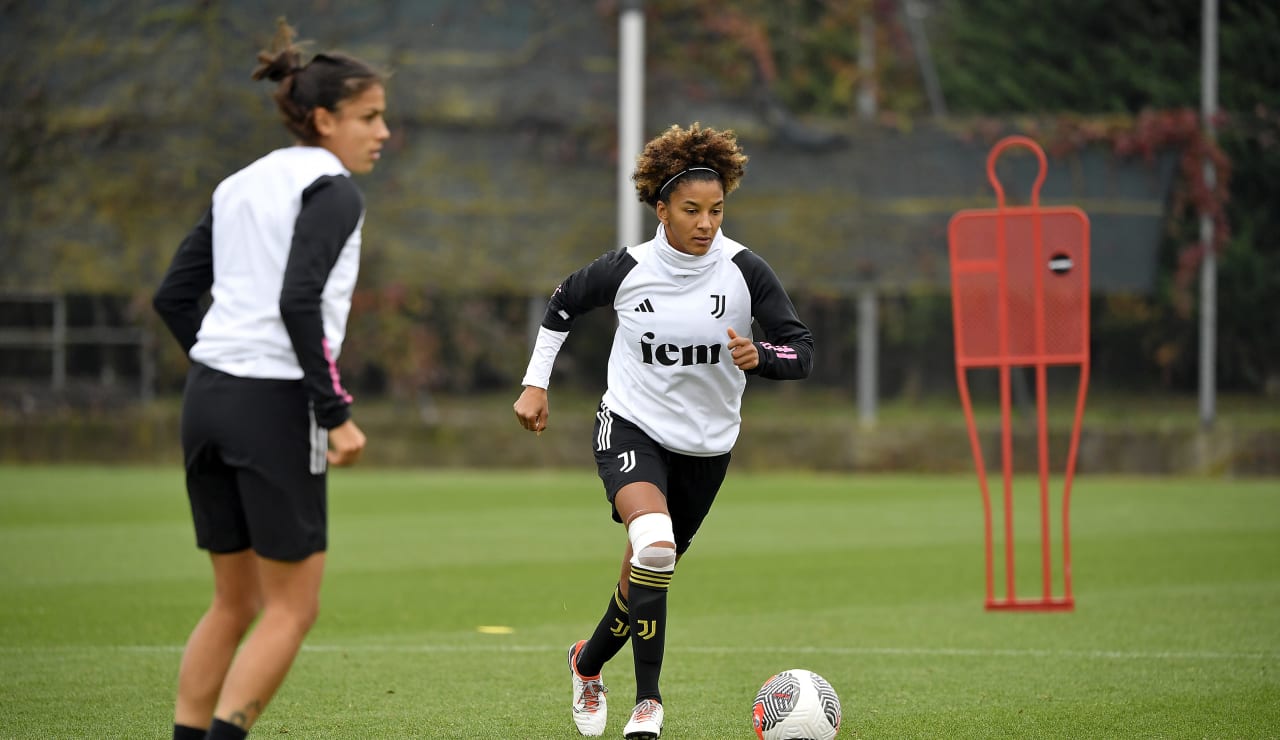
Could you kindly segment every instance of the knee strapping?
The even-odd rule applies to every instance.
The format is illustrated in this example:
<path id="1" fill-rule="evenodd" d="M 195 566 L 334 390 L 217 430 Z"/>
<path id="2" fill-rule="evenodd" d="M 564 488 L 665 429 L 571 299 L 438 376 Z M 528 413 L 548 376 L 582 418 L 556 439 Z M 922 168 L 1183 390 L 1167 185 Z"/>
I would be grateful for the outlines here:
<path id="1" fill-rule="evenodd" d="M 633 554 L 630 561 L 632 565 L 656 571 L 669 572 L 674 571 L 677 555 L 674 545 L 674 533 L 671 519 L 667 514 L 649 513 L 638 517 L 631 522 L 628 528 L 628 534 L 632 547 Z"/>

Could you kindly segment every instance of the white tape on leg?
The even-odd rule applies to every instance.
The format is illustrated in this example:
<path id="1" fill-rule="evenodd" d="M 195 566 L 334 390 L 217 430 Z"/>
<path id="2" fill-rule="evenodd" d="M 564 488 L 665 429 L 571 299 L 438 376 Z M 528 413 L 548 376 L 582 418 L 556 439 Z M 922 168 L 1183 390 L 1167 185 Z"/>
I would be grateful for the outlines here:
<path id="1" fill-rule="evenodd" d="M 672 521 L 668 515 L 659 513 L 647 513 L 638 517 L 631 522 L 628 528 L 628 536 L 632 546 L 633 555 L 630 561 L 632 565 L 655 571 L 666 572 L 673 572 L 676 564 L 676 554 Z M 655 543 L 665 543 L 660 546 Z"/>

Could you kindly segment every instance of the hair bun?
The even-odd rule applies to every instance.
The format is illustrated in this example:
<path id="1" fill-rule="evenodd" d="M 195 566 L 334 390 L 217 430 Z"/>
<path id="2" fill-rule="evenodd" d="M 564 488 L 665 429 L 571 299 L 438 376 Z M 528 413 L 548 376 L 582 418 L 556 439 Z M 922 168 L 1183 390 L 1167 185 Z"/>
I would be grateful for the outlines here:
<path id="1" fill-rule="evenodd" d="M 257 58 L 259 65 L 251 75 L 254 80 L 268 79 L 275 82 L 280 82 L 303 69 L 300 49 L 294 42 L 296 32 L 287 22 L 283 16 L 276 20 L 276 30 L 268 50 L 259 52 Z"/>
<path id="2" fill-rule="evenodd" d="M 286 49 L 272 55 L 266 52 L 259 53 L 258 57 L 259 65 L 252 74 L 252 78 L 256 80 L 267 79 L 275 82 L 279 82 L 301 70 L 301 55 L 294 49 Z"/>

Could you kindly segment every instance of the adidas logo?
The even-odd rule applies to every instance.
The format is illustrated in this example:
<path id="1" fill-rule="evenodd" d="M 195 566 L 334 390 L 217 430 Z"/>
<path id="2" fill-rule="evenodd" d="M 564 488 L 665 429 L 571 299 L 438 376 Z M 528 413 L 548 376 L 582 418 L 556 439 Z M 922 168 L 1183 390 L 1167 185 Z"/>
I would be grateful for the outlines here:
<path id="1" fill-rule="evenodd" d="M 654 308 L 649 299 L 645 299 L 633 309 L 636 312 L 646 312 L 650 313 L 654 312 Z"/>

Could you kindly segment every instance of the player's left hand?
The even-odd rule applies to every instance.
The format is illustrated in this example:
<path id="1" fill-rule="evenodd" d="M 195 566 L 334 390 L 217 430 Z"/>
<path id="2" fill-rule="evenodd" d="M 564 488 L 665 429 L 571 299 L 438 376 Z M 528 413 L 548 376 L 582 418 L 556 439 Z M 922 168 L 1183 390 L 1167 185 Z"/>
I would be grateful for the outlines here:
<path id="1" fill-rule="evenodd" d="M 735 366 L 742 371 L 747 371 L 753 369 L 759 365 L 759 356 L 757 347 L 751 339 L 737 335 L 733 328 L 728 328 L 729 341 L 727 345 L 730 351 Z"/>
<path id="2" fill-rule="evenodd" d="M 367 441 L 365 436 L 353 420 L 349 419 L 342 424 L 329 430 L 328 434 L 329 448 L 325 454 L 330 465 L 339 466 L 345 466 L 355 464 L 360 458 Z"/>
<path id="3" fill-rule="evenodd" d="M 522 427 L 539 435 L 546 428 L 549 415 L 549 407 L 547 389 L 526 385 L 520 396 L 513 405 L 513 409 Z"/>

